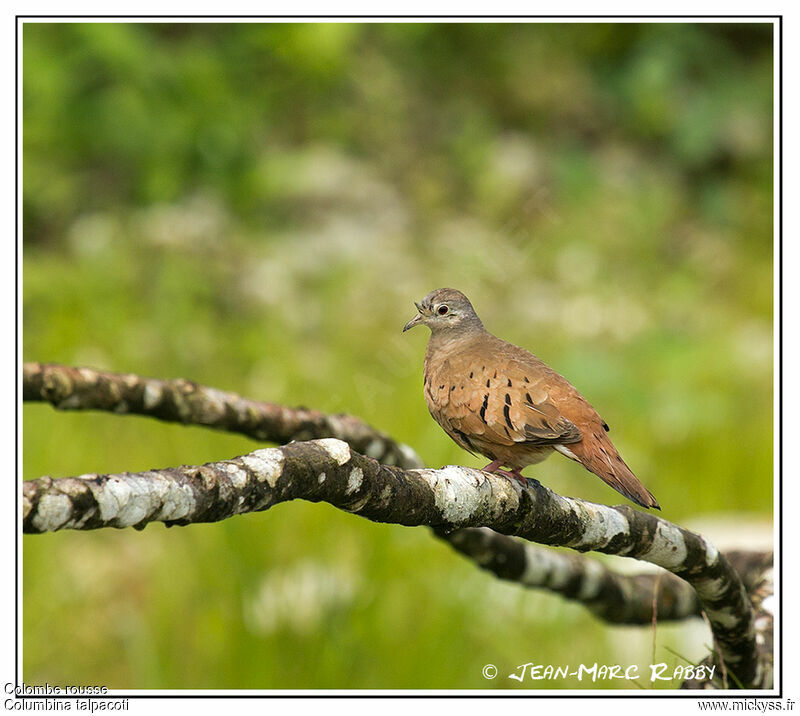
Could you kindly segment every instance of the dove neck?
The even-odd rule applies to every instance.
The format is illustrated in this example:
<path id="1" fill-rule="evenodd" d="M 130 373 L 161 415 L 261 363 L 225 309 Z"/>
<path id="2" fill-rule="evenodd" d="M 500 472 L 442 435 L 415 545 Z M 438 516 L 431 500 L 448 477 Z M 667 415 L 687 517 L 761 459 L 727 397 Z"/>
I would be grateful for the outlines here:
<path id="1" fill-rule="evenodd" d="M 456 327 L 446 329 L 442 328 L 432 331 L 429 340 L 427 350 L 428 354 L 435 352 L 447 352 L 451 350 L 461 350 L 465 344 L 489 335 L 480 320 L 476 317 L 475 321 L 467 325 L 462 324 Z"/>

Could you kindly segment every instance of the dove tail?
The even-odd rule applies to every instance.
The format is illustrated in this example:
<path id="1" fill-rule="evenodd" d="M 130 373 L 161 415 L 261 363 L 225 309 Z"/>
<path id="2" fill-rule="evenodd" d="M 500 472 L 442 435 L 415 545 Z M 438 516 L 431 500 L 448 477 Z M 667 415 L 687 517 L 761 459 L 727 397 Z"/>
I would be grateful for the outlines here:
<path id="1" fill-rule="evenodd" d="M 618 492 L 642 507 L 649 508 L 661 509 L 657 500 L 636 477 L 625 463 L 612 443 L 603 436 L 588 446 L 586 440 L 566 446 L 559 445 L 555 448 L 563 454 L 580 463 L 587 469 L 598 476 Z"/>

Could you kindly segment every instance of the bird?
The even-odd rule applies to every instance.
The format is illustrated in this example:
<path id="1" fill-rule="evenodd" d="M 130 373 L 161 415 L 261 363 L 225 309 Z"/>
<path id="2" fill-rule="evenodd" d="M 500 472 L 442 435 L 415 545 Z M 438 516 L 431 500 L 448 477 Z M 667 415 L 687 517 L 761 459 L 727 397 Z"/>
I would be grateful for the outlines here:
<path id="1" fill-rule="evenodd" d="M 418 312 L 403 328 L 403 333 L 420 324 L 431 330 L 424 361 L 424 396 L 431 415 L 455 443 L 472 454 L 480 454 L 492 461 L 483 470 L 528 484 L 520 471 L 528 465 L 539 463 L 556 451 L 575 461 L 599 477 L 615 490 L 642 507 L 661 509 L 657 500 L 634 475 L 608 437 L 609 427 L 594 408 L 569 381 L 527 350 L 498 338 L 486 330 L 469 300 L 460 290 L 442 287 L 427 294 L 420 303 L 414 302 Z"/>

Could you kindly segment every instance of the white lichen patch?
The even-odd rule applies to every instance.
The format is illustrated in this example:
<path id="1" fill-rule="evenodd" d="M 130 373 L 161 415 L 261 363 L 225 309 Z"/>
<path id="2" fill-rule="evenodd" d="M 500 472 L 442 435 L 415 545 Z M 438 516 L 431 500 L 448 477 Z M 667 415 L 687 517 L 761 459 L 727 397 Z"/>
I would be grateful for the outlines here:
<path id="1" fill-rule="evenodd" d="M 228 394 L 222 391 L 212 388 L 205 388 L 203 392 L 204 399 L 203 404 L 204 420 L 212 422 L 219 420 L 225 415 Z"/>
<path id="2" fill-rule="evenodd" d="M 520 583 L 530 586 L 542 586 L 547 580 L 552 567 L 552 562 L 549 558 L 549 556 L 544 550 L 537 548 L 532 545 L 525 545 L 525 568 L 520 578 Z"/>
<path id="3" fill-rule="evenodd" d="M 447 466 L 439 470 L 418 470 L 418 474 L 429 483 L 434 493 L 434 498 L 436 506 L 441 512 L 445 520 L 454 524 L 465 524 L 482 507 L 491 496 L 491 487 L 485 475 L 479 471 L 473 469 L 456 466 Z"/>
<path id="4" fill-rule="evenodd" d="M 322 485 L 325 481 L 327 477 L 325 472 L 322 472 L 318 477 L 318 483 Z"/>
<path id="5" fill-rule="evenodd" d="M 351 513 L 359 513 L 367 503 L 371 497 L 368 491 L 359 498 L 343 507 L 344 510 Z"/>
<path id="6" fill-rule="evenodd" d="M 87 384 L 91 385 L 95 385 L 97 382 L 99 377 L 96 371 L 90 368 L 80 367 L 82 368 L 78 368 L 78 372 L 81 377 Z"/>
<path id="7" fill-rule="evenodd" d="M 343 465 L 349 461 L 351 457 L 351 451 L 348 444 L 340 440 L 333 438 L 325 438 L 313 442 L 324 449 L 339 465 Z"/>
<path id="8" fill-rule="evenodd" d="M 687 555 L 687 550 L 684 538 L 679 528 L 663 521 L 659 521 L 650 549 L 640 557 L 645 560 L 671 570 L 680 566 L 684 563 Z"/>
<path id="9" fill-rule="evenodd" d="M 115 520 L 128 501 L 131 493 L 131 488 L 125 479 L 118 477 L 111 477 L 104 483 L 96 487 L 90 483 L 88 488 L 92 491 L 100 512 L 100 516 L 103 521 Z"/>
<path id="10" fill-rule="evenodd" d="M 284 457 L 280 449 L 276 448 L 267 448 L 258 450 L 240 458 L 242 462 L 255 474 L 257 480 L 260 482 L 266 481 L 270 487 L 274 487 L 283 471 Z"/>
<path id="11" fill-rule="evenodd" d="M 360 467 L 355 467 L 350 473 L 348 477 L 348 483 L 345 492 L 346 496 L 352 494 L 360 488 L 363 481 L 363 472 Z"/>
<path id="12" fill-rule="evenodd" d="M 711 611 L 707 609 L 706 613 L 710 621 L 721 626 L 725 629 L 732 629 L 741 623 L 741 619 L 737 615 L 735 611 L 732 607 L 725 607 L 720 609 Z"/>
<path id="13" fill-rule="evenodd" d="M 181 485 L 172 481 L 167 481 L 169 484 L 163 498 L 163 505 L 156 517 L 157 520 L 167 521 L 181 519 L 188 517 L 194 512 L 196 505 L 194 495 L 191 489 L 188 485 Z M 244 500 L 240 497 L 240 503 Z"/>
<path id="14" fill-rule="evenodd" d="M 775 600 L 773 594 L 763 599 L 761 606 L 761 609 L 771 614 L 775 614 L 774 613 Z"/>
<path id="15" fill-rule="evenodd" d="M 146 381 L 143 396 L 143 401 L 145 409 L 151 409 L 158 405 L 162 398 L 163 392 L 161 385 L 156 381 L 150 380 Z"/>
<path id="16" fill-rule="evenodd" d="M 368 445 L 365 451 L 366 455 L 374 459 L 378 459 L 383 453 L 383 442 L 378 439 L 373 439 Z"/>
<path id="17" fill-rule="evenodd" d="M 526 545 L 525 549 L 526 565 L 520 580 L 525 585 L 536 587 L 545 586 L 552 589 L 559 589 L 565 586 L 575 575 L 572 563 L 559 554 L 533 545 Z M 605 569 L 595 561 L 587 559 L 585 563 L 585 569 L 581 583 L 581 589 L 578 599 L 588 599 L 595 596 L 600 590 Z"/>
<path id="18" fill-rule="evenodd" d="M 703 579 L 694 583 L 695 588 L 699 596 L 705 600 L 716 600 L 721 596 L 728 586 L 729 582 L 723 577 L 715 579 Z"/>
<path id="19" fill-rule="evenodd" d="M 706 538 L 701 536 L 700 539 L 703 544 L 704 544 L 706 553 L 705 560 L 707 566 L 711 566 L 717 559 L 718 555 L 718 551 Z"/>
<path id="20" fill-rule="evenodd" d="M 595 597 L 600 591 L 605 573 L 605 568 L 595 560 L 591 559 L 587 559 L 585 563 L 585 571 L 578 597 L 579 600 L 587 600 Z"/>
<path id="21" fill-rule="evenodd" d="M 691 614 L 695 608 L 696 602 L 696 593 L 690 589 L 683 589 L 678 592 L 678 602 L 675 609 L 677 614 Z"/>
<path id="22" fill-rule="evenodd" d="M 761 603 L 761 609 L 769 614 L 775 614 L 775 597 L 772 593 L 768 597 L 764 597 L 764 599 Z"/>
<path id="23" fill-rule="evenodd" d="M 559 589 L 566 585 L 572 575 L 571 571 L 563 561 L 556 559 L 547 559 L 548 572 L 545 583 L 548 586 L 554 589 Z"/>
<path id="24" fill-rule="evenodd" d="M 32 521 L 33 525 L 37 530 L 44 531 L 52 531 L 56 530 L 66 523 L 70 517 L 72 512 L 72 503 L 67 495 L 44 495 L 39 499 L 37 512 Z"/>
<path id="25" fill-rule="evenodd" d="M 612 508 L 591 503 L 579 503 L 569 498 L 563 498 L 570 504 L 571 508 L 579 514 L 584 513 L 582 519 L 585 529 L 579 540 L 568 545 L 572 547 L 586 547 L 593 549 L 606 546 L 616 537 L 621 534 L 628 534 L 630 529 L 627 519 L 618 511 Z"/>
<path id="26" fill-rule="evenodd" d="M 90 484 L 89 488 L 95 496 L 100 512 L 101 518 L 117 527 L 125 527 L 137 524 L 146 519 L 164 520 L 181 519 L 191 514 L 195 506 L 194 496 L 190 488 L 155 472 L 146 472 L 139 475 L 124 475 L 112 476 L 101 485 Z"/>
<path id="27" fill-rule="evenodd" d="M 244 488 L 247 483 L 247 473 L 240 467 L 234 463 L 229 462 L 227 463 L 222 463 L 222 467 L 230 476 L 231 483 L 235 488 L 240 489 Z"/>
<path id="28" fill-rule="evenodd" d="M 330 415 L 328 418 L 328 422 L 331 432 L 334 436 L 344 436 L 347 432 L 347 427 L 341 419 L 336 415 Z M 326 438 L 318 441 L 319 442 L 331 440 L 335 440 L 337 438 Z"/>
<path id="29" fill-rule="evenodd" d="M 403 444 L 399 444 L 398 446 L 405 460 L 408 465 L 415 465 L 422 467 L 424 463 L 414 450 L 410 446 Z"/>

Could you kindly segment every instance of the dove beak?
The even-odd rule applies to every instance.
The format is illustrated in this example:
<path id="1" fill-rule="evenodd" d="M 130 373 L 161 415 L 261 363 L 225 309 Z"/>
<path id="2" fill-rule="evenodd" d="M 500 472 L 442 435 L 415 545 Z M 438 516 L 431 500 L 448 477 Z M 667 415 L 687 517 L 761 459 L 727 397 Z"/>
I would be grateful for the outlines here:
<path id="1" fill-rule="evenodd" d="M 419 311 L 417 315 L 408 322 L 407 322 L 403 328 L 403 333 L 410 329 L 419 324 L 423 319 L 422 312 L 421 314 L 422 309 L 420 305 L 415 302 L 415 305 Z"/>

